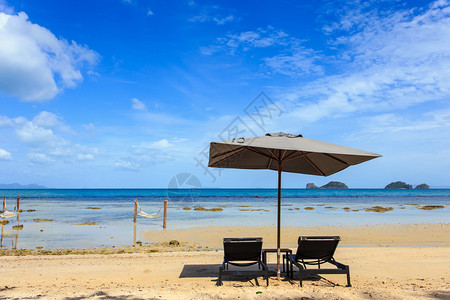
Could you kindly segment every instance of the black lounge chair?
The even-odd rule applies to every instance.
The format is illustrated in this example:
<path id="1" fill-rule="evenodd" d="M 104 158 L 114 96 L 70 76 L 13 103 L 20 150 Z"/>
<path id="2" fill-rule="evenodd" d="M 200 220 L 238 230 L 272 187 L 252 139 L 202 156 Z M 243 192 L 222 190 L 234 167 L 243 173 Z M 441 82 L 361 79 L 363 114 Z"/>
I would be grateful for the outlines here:
<path id="1" fill-rule="evenodd" d="M 333 256 L 340 240 L 340 236 L 301 236 L 298 240 L 298 247 L 296 255 L 290 254 L 286 255 L 288 263 L 288 271 L 292 280 L 293 278 L 293 266 L 295 266 L 299 269 L 300 279 L 300 286 L 302 286 L 302 280 L 307 277 L 320 274 L 347 274 L 347 286 L 350 287 L 350 275 L 349 266 L 336 262 Z M 327 263 L 334 265 L 337 268 L 321 268 L 322 265 Z M 316 264 L 317 268 L 307 268 L 307 266 L 311 266 Z"/>
<path id="2" fill-rule="evenodd" d="M 269 278 L 267 265 L 261 260 L 262 244 L 262 238 L 224 238 L 223 242 L 224 246 L 224 260 L 222 264 L 219 268 L 219 274 L 217 283 L 218 287 L 222 285 L 222 275 L 253 275 L 262 273 L 267 282 L 267 287 L 269 284 Z M 259 271 L 229 271 L 229 264 L 240 267 L 245 267 L 257 264 Z"/>

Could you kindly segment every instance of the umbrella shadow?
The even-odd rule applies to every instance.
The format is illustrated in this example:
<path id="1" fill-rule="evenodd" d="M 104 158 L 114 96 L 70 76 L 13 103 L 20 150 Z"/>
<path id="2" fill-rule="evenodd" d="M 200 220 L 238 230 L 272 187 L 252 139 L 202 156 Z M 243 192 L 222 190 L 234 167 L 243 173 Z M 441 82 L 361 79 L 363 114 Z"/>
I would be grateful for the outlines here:
<path id="1" fill-rule="evenodd" d="M 220 264 L 188 264 L 183 266 L 183 268 L 178 278 L 215 278 L 210 281 L 217 283 L 219 271 Z M 248 286 L 241 283 L 248 283 L 253 286 L 260 286 L 259 282 L 257 277 L 261 275 L 258 274 L 259 271 L 257 267 L 255 268 L 244 268 L 248 271 L 255 271 L 255 276 L 250 276 L 228 275 L 224 278 L 222 278 L 222 281 L 229 281 L 238 282 L 242 284 L 237 285 L 233 285 L 237 287 L 241 287 Z M 234 270 L 238 272 L 241 268 L 230 266 L 230 270 Z"/>
<path id="2" fill-rule="evenodd" d="M 217 277 L 220 265 L 221 264 L 186 264 L 188 265 L 184 265 L 182 270 L 179 276 L 179 278 L 200 278 Z"/>

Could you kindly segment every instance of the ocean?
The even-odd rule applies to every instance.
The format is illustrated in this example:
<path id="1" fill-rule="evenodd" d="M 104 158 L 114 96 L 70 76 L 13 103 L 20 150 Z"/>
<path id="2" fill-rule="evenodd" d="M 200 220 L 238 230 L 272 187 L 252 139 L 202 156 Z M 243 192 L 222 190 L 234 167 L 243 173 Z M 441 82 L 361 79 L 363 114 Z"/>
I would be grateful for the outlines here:
<path id="1" fill-rule="evenodd" d="M 17 225 L 17 217 L 9 218 L 9 223 L 2 226 L 0 246 L 4 249 L 34 249 L 38 247 L 45 249 L 110 247 L 128 246 L 134 243 L 134 230 L 137 230 L 137 239 L 142 241 L 141 232 L 148 230 L 162 230 L 162 207 L 164 199 L 168 200 L 167 229 L 179 229 L 200 226 L 276 226 L 277 190 L 273 189 L 22 189 L 2 189 L 0 193 L 0 197 L 6 197 L 7 210 L 11 211 L 16 204 L 16 197 L 20 196 L 20 208 L 23 212 L 19 216 L 19 225 L 23 225 L 22 229 L 13 226 Z M 287 226 L 349 225 L 447 223 L 450 219 L 450 189 L 408 190 L 362 189 L 328 190 L 298 189 L 282 189 L 282 225 Z M 139 216 L 135 227 L 133 222 L 134 206 L 134 199 L 138 199 L 142 211 L 152 214 L 159 211 L 160 217 L 150 219 Z M 375 206 L 385 207 L 389 210 L 383 213 L 365 210 Z M 430 210 L 420 209 L 430 205 L 444 207 Z M 193 210 L 201 206 L 207 210 Z M 212 208 L 218 208 L 222 210 L 206 211 Z"/>

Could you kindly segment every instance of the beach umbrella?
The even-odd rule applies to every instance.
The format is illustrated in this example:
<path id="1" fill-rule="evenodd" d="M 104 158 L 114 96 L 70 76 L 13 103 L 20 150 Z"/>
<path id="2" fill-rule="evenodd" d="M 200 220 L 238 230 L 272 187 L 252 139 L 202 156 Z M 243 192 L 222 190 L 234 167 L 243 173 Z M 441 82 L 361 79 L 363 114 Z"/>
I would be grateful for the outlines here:
<path id="1" fill-rule="evenodd" d="M 280 279 L 280 234 L 281 212 L 281 175 L 282 171 L 286 172 L 325 176 L 329 176 L 346 168 L 381 156 L 381 155 L 338 145 L 311 139 L 305 138 L 301 135 L 286 134 L 281 132 L 267 134 L 263 136 L 248 138 L 239 138 L 225 141 L 211 142 L 209 154 L 209 167 L 222 168 L 249 169 L 269 169 L 278 171 L 278 201 L 277 224 L 277 279 Z"/>

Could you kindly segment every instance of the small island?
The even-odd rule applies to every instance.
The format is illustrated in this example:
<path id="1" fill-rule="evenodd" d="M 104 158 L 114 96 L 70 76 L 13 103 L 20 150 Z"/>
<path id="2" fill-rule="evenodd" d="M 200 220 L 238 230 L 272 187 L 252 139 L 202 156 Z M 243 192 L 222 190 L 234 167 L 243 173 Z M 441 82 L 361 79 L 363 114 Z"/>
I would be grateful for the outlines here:
<path id="1" fill-rule="evenodd" d="M 318 187 L 313 183 L 309 183 L 306 185 L 306 189 L 348 189 L 348 186 L 345 184 L 341 182 L 336 181 L 332 181 L 320 187 Z"/>
<path id="2" fill-rule="evenodd" d="M 313 183 L 307 183 L 306 185 L 306 189 L 319 189 L 319 187 L 318 187 Z"/>
<path id="3" fill-rule="evenodd" d="M 401 181 L 395 181 L 397 182 L 392 182 L 385 187 L 385 189 L 412 189 L 412 185 L 406 183 Z"/>
<path id="4" fill-rule="evenodd" d="M 415 189 L 428 189 L 430 188 L 429 185 L 428 185 L 424 183 L 422 184 L 420 184 L 415 187 Z"/>

